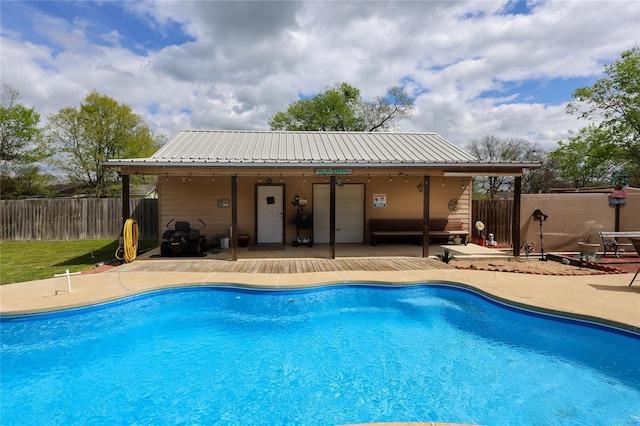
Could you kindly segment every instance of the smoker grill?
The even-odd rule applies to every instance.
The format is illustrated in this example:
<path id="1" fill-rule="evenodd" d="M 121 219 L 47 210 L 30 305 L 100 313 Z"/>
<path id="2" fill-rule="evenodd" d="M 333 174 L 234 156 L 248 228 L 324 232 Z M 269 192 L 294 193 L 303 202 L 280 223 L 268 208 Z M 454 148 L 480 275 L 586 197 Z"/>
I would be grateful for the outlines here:
<path id="1" fill-rule="evenodd" d="M 313 222 L 312 215 L 308 215 L 303 213 L 298 213 L 295 218 L 294 222 L 296 226 L 297 236 L 296 234 L 296 239 L 293 243 L 294 246 L 297 246 L 302 243 L 307 244 L 311 248 L 313 244 Z M 301 229 L 308 234 L 308 239 L 307 241 L 300 239 L 300 233 Z"/>

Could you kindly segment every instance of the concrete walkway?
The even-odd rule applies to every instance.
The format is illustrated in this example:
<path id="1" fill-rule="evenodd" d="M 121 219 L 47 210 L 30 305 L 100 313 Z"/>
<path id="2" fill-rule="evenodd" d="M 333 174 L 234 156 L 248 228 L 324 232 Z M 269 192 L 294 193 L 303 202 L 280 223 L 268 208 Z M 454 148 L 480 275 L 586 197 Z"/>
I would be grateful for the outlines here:
<path id="1" fill-rule="evenodd" d="M 406 284 L 423 283 L 449 283 L 466 287 L 516 305 L 598 322 L 640 332 L 640 282 L 628 287 L 633 274 L 620 274 L 577 276 L 548 276 L 471 270 L 441 269 L 394 271 L 341 271 L 289 274 L 269 274 L 212 272 L 128 271 L 118 267 L 103 273 L 71 276 L 71 292 L 67 292 L 67 277 L 61 277 L 0 286 L 0 315 L 5 316 L 46 312 L 97 304 L 124 298 L 154 290 L 196 285 L 217 284 L 264 288 L 291 289 L 333 284 L 374 283 Z"/>

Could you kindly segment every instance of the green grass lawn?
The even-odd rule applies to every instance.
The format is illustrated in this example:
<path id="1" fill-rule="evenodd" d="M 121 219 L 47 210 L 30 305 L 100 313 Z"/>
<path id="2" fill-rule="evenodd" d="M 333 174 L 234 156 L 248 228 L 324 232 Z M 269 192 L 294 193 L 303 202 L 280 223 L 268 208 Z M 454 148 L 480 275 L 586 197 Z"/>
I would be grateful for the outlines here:
<path id="1" fill-rule="evenodd" d="M 71 272 L 90 271 L 97 262 L 108 262 L 115 258 L 115 252 L 118 246 L 118 240 L 76 240 L 72 241 L 0 241 L 0 284 L 28 281 L 52 277 L 56 274 L 64 273 L 67 268 Z M 139 251 L 158 246 L 157 240 L 140 240 L 139 245 Z"/>

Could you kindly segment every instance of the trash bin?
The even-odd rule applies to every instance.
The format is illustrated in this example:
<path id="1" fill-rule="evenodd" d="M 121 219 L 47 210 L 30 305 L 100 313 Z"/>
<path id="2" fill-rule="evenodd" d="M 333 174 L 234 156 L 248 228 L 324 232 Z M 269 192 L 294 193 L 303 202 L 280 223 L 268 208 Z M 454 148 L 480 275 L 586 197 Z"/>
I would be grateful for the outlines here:
<path id="1" fill-rule="evenodd" d="M 230 239 L 229 237 L 225 237 L 221 239 L 221 248 L 224 249 L 228 249 L 230 246 Z"/>

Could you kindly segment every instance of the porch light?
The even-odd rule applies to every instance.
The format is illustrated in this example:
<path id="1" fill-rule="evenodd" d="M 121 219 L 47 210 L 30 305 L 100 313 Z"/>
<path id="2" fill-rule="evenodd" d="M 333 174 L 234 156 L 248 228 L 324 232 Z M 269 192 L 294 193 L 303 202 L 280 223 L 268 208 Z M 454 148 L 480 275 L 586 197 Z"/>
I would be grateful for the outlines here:
<path id="1" fill-rule="evenodd" d="M 212 174 L 212 179 L 211 179 L 213 183 L 215 180 L 215 174 Z"/>
<path id="2" fill-rule="evenodd" d="M 261 177 L 259 173 L 258 178 L 258 183 L 261 183 Z"/>
<path id="3" fill-rule="evenodd" d="M 422 193 L 423 191 L 423 187 L 422 183 L 421 183 L 416 186 L 416 187 L 419 193 Z"/>
<path id="4" fill-rule="evenodd" d="M 302 183 L 306 182 L 306 179 L 304 173 L 303 176 L 301 177 L 303 177 L 302 181 L 304 182 Z"/>
<path id="5" fill-rule="evenodd" d="M 184 175 L 182 178 L 182 183 L 185 184 L 186 182 L 186 178 Z"/>
<path id="6" fill-rule="evenodd" d="M 392 177 L 390 173 L 389 178 L 389 182 L 392 182 Z"/>
<path id="7" fill-rule="evenodd" d="M 443 176 L 442 184 L 443 188 L 445 185 L 445 179 Z"/>
<path id="8" fill-rule="evenodd" d="M 368 173 L 367 178 L 367 182 L 370 182 L 370 176 Z"/>
<path id="9" fill-rule="evenodd" d="M 169 176 L 167 173 L 166 177 L 166 181 L 169 181 Z"/>

